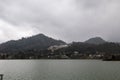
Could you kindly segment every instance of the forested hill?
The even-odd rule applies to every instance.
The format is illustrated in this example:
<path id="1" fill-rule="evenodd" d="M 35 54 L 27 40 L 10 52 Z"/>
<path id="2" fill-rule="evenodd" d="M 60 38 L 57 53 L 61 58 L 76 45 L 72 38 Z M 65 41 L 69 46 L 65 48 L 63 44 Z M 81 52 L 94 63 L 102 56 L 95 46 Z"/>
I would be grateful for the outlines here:
<path id="1" fill-rule="evenodd" d="M 102 59 L 103 57 L 103 55 L 120 55 L 120 45 L 119 43 L 109 42 L 106 41 L 101 38 L 92 38 L 88 40 L 85 42 L 74 42 L 67 44 L 63 41 L 59 40 L 56 40 L 52 38 L 46 36 L 42 34 L 37 34 L 39 35 L 31 36 L 33 37 L 24 38 L 17 40 L 12 40 L 7 42 L 0 45 L 0 59 Z M 107 56 L 108 58 L 110 57 L 108 56 Z"/>
<path id="2" fill-rule="evenodd" d="M 95 38 L 91 38 L 85 41 L 85 43 L 94 44 L 101 44 L 106 43 L 106 41 L 100 37 L 93 37 Z"/>
<path id="3" fill-rule="evenodd" d="M 46 49 L 51 46 L 56 45 L 67 44 L 65 42 L 60 40 L 56 40 L 52 38 L 48 37 L 43 34 L 40 34 L 26 38 L 24 38 L 17 40 L 12 40 L 7 42 L 0 45 L 0 52 L 11 52 L 20 51 L 27 50 L 36 49 L 43 50 L 41 49 Z"/>

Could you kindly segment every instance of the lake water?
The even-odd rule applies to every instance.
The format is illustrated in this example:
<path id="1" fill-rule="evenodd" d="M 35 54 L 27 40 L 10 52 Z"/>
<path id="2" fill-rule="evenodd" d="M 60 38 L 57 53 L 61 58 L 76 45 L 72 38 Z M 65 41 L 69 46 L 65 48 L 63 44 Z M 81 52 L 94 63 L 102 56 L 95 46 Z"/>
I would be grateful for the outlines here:
<path id="1" fill-rule="evenodd" d="M 108 61 L 92 60 L 0 60 L 0 73 L 4 74 L 4 80 L 120 80 L 120 62 L 118 61 Z"/>

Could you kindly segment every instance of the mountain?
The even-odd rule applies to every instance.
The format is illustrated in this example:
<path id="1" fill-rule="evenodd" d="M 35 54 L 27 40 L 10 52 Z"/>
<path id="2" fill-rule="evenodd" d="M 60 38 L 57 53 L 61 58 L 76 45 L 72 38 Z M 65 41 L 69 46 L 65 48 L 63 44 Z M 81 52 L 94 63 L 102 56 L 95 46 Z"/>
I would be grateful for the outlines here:
<path id="1" fill-rule="evenodd" d="M 102 44 L 106 42 L 105 40 L 104 40 L 100 37 L 93 37 L 95 38 L 91 38 L 85 41 L 85 43 L 94 44 Z"/>
<path id="2" fill-rule="evenodd" d="M 40 34 L 26 38 L 24 38 L 17 40 L 12 40 L 7 42 L 0 45 L 0 52 L 11 52 L 20 51 L 34 49 L 43 50 L 41 49 L 46 49 L 51 46 L 56 45 L 60 45 L 67 44 L 65 42 L 60 40 L 56 40 L 52 38 L 48 37 L 43 34 Z"/>

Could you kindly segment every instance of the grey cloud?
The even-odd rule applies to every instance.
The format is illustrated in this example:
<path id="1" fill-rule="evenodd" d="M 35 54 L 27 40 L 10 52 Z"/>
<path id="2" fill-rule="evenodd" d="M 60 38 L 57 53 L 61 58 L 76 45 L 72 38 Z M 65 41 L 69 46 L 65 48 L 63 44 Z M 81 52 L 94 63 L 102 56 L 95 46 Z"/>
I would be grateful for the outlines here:
<path id="1" fill-rule="evenodd" d="M 34 34 L 41 33 L 45 34 L 54 38 L 60 39 L 64 40 L 68 42 L 75 41 L 83 41 L 91 37 L 98 36 L 100 36 L 107 40 L 116 41 L 120 41 L 120 39 L 118 35 L 119 33 L 120 25 L 119 20 L 120 22 L 120 1 L 118 0 L 0 0 L 0 19 L 1 19 L 6 22 L 11 23 L 9 24 L 14 26 L 13 30 L 14 29 L 16 29 L 16 32 L 22 33 L 26 31 L 27 31 L 28 27 L 31 32 L 32 30 L 32 33 L 30 34 L 28 33 L 29 35 Z M 8 36 L 7 38 L 8 33 L 5 33 L 0 35 L 6 37 L 4 39 L 8 38 Z M 1 31 L 3 32 L 3 26 L 1 26 Z M 18 38 L 18 35 L 13 36 L 17 38 Z M 19 32 L 19 28 L 23 28 L 20 30 Z M 14 34 L 14 32 L 9 34 L 12 34 L 10 35 Z M 5 30 L 8 31 L 7 27 Z M 25 27 L 27 24 L 27 28 Z M 12 37 L 9 39 L 13 39 Z"/>

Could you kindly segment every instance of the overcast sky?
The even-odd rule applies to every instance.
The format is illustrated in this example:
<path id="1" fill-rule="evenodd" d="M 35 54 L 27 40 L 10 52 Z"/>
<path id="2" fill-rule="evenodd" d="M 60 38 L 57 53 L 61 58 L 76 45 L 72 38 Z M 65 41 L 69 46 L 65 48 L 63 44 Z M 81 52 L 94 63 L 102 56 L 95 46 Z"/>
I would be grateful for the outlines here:
<path id="1" fill-rule="evenodd" d="M 78 41 L 83 41 L 89 38 L 98 36 L 101 37 L 106 40 L 111 41 L 115 41 L 120 42 L 120 0 L 0 0 L 0 43 L 3 42 L 13 39 L 20 39 L 18 38 L 34 35 L 40 33 L 42 33 L 53 38 L 63 40 L 67 42 Z"/>

